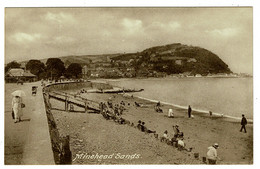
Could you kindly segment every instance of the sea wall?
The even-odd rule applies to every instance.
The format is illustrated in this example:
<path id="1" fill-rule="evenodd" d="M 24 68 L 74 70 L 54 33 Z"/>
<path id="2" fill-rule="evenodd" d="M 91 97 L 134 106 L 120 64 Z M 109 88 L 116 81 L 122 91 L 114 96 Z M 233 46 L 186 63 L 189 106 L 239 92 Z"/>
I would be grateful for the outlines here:
<path id="1" fill-rule="evenodd" d="M 46 85 L 43 89 L 43 95 L 46 111 L 47 120 L 48 120 L 49 131 L 51 139 L 52 149 L 55 163 L 58 164 L 71 164 L 72 162 L 72 154 L 70 148 L 70 136 L 68 135 L 64 137 L 60 135 L 55 120 L 51 111 L 51 106 L 49 94 L 48 92 L 58 90 L 67 90 L 76 89 L 89 88 L 106 89 L 110 89 L 114 88 L 110 85 L 105 83 L 95 82 L 66 82 L 64 83 L 58 83 L 50 84 Z"/>
<path id="2" fill-rule="evenodd" d="M 49 129 L 51 141 L 53 154 L 54 158 L 55 164 L 71 164 L 72 162 L 72 154 L 70 150 L 70 144 L 69 146 L 70 138 L 68 135 L 66 137 L 62 137 L 59 133 L 55 120 L 51 112 L 51 106 L 48 93 L 44 92 L 43 93 L 44 101 L 46 109 L 46 113 L 48 122 Z"/>

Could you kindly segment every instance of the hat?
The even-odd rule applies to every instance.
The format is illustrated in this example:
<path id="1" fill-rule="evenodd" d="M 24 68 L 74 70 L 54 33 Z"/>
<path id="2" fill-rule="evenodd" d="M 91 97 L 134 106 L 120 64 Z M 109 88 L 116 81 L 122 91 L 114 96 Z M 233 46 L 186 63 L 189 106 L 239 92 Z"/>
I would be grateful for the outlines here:
<path id="1" fill-rule="evenodd" d="M 214 147 L 219 147 L 218 143 L 216 143 L 215 142 Z"/>

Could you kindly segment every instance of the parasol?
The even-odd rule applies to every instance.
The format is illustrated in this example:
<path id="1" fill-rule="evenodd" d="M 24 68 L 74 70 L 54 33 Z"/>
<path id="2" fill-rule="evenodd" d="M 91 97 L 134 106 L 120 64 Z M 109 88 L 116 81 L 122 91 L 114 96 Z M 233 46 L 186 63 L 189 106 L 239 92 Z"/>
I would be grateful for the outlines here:
<path id="1" fill-rule="evenodd" d="M 26 96 L 24 91 L 20 90 L 17 90 L 13 92 L 12 95 L 13 96 L 17 96 L 21 97 Z"/>

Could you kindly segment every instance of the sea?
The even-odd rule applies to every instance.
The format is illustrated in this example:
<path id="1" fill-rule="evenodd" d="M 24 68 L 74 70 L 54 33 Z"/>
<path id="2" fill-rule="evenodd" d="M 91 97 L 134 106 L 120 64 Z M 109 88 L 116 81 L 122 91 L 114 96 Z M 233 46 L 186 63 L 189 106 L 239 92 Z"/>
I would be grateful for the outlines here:
<path id="1" fill-rule="evenodd" d="M 108 83 L 118 87 L 129 89 L 144 89 L 144 91 L 140 92 L 133 93 L 133 95 L 142 98 L 154 101 L 159 101 L 162 103 L 173 105 L 177 107 L 187 109 L 189 104 L 192 108 L 192 109 L 200 112 L 209 113 L 210 110 L 215 114 L 222 115 L 233 118 L 241 118 L 241 114 L 245 114 L 246 118 L 253 120 L 253 77 L 226 78 L 192 77 L 183 78 L 167 77 L 165 78 L 157 78 L 135 79 L 127 79 L 109 80 Z"/>

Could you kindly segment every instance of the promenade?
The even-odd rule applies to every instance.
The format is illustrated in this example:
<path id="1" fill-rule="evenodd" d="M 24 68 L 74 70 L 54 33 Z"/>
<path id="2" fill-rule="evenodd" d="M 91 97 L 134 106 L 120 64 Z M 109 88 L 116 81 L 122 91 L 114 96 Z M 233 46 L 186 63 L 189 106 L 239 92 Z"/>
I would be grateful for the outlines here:
<path id="1" fill-rule="evenodd" d="M 4 161 L 6 165 L 17 165 L 21 164 L 26 165 L 50 165 L 54 164 L 53 153 L 51 147 L 51 143 L 50 139 L 49 130 L 44 102 L 42 92 L 42 88 L 39 81 L 34 83 L 24 83 L 23 85 L 11 84 L 12 83 L 5 84 L 5 138 L 4 142 L 5 146 L 5 159 Z M 18 123 L 14 123 L 14 120 L 12 119 L 11 112 L 12 104 L 11 106 L 12 97 L 11 93 L 16 90 L 23 90 L 27 95 L 22 99 L 26 106 L 23 110 L 23 114 L 22 121 Z M 37 96 L 32 96 L 31 90 L 32 86 L 38 86 Z"/>

